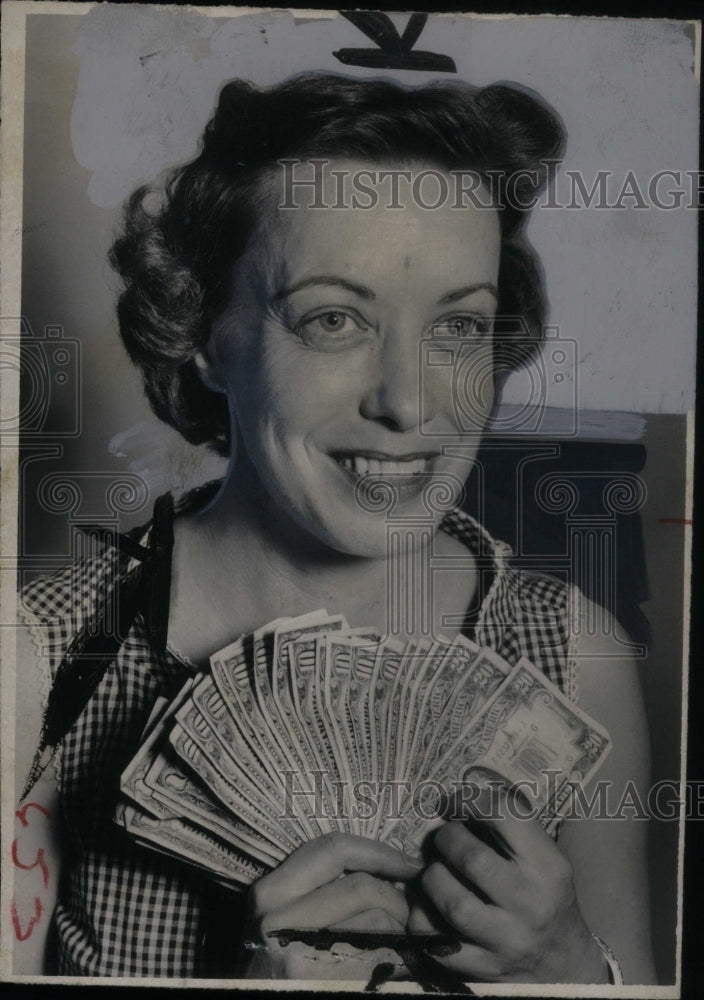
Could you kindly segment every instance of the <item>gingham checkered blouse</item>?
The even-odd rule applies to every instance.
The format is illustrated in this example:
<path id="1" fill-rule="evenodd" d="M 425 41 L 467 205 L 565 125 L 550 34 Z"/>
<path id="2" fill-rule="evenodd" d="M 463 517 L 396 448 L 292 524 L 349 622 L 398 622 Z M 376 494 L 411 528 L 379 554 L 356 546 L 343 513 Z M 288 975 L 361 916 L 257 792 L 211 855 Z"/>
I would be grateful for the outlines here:
<path id="1" fill-rule="evenodd" d="M 63 817 L 62 876 L 55 916 L 59 974 L 138 977 L 230 976 L 244 909 L 243 895 L 217 888 L 187 866 L 133 842 L 113 820 L 121 773 L 137 751 L 141 734 L 158 695 L 174 696 L 193 667 L 168 648 L 160 655 L 148 641 L 141 613 L 89 702 L 63 741 L 60 766 Z M 509 567 L 509 547 L 493 540 L 477 522 L 460 510 L 447 514 L 442 527 L 469 547 L 491 580 L 481 602 L 465 629 L 479 644 L 492 647 L 512 665 L 524 654 L 570 697 L 575 699 L 573 641 L 569 625 L 576 588 L 552 579 L 531 577 Z M 127 561 L 109 544 L 100 555 L 31 582 L 22 593 L 23 613 L 53 677 L 71 641 L 95 609 L 97 601 L 116 586 Z M 217 927 L 226 936 L 217 949 Z M 224 968 L 222 955 L 229 955 L 231 966 Z"/>

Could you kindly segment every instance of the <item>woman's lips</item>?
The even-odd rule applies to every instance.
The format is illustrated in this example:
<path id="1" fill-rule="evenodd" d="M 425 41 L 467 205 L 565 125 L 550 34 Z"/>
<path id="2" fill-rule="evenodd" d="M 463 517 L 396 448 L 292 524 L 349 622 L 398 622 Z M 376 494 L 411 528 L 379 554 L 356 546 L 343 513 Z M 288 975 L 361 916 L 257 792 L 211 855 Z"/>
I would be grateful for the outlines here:
<path id="1" fill-rule="evenodd" d="M 380 458 L 359 454 L 334 455 L 338 462 L 348 471 L 359 477 L 369 474 L 374 475 L 413 475 L 427 471 L 427 457 L 417 457 L 400 459 Z"/>
<path id="2" fill-rule="evenodd" d="M 395 458 L 376 454 L 344 452 L 331 454 L 334 460 L 355 485 L 362 477 L 375 477 L 388 483 L 401 499 L 418 495 L 429 482 L 432 469 L 432 461 L 436 456 L 432 454 L 416 454 Z"/>

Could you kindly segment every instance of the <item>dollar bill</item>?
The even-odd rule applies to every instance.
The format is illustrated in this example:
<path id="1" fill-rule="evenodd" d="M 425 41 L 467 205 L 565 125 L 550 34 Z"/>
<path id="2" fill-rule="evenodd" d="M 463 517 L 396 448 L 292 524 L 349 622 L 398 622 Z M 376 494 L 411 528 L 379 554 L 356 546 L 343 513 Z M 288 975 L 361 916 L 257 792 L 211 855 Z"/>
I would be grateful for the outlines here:
<path id="1" fill-rule="evenodd" d="M 432 774 L 437 786 L 428 785 L 430 791 L 422 810 L 425 814 L 442 807 L 440 787 L 451 790 L 477 780 L 495 779 L 504 782 L 506 787 L 519 789 L 531 807 L 532 813 L 545 827 L 553 823 L 559 807 L 562 792 L 568 782 L 587 783 L 603 762 L 611 749 L 611 740 L 606 730 L 573 704 L 529 661 L 523 657 L 485 705 L 478 718 L 474 717 L 448 748 Z M 428 820 L 422 815 L 417 807 L 407 811 L 397 836 L 407 849 L 418 850 L 428 827 Z"/>
<path id="2" fill-rule="evenodd" d="M 252 638 L 252 656 L 251 675 L 253 679 L 253 689 L 259 711 L 266 724 L 280 736 L 281 732 L 276 704 L 273 699 L 273 693 L 271 681 L 272 670 L 270 665 L 273 658 L 273 648 L 276 630 L 280 626 L 290 622 L 289 618 L 279 618 L 254 632 Z"/>
<path id="3" fill-rule="evenodd" d="M 407 793 L 399 776 L 402 766 L 398 753 L 403 715 L 404 692 L 407 686 L 409 676 L 417 665 L 417 656 L 429 645 L 421 640 L 417 641 L 411 640 L 405 646 L 393 678 L 392 686 L 383 699 L 386 705 L 386 713 L 381 723 L 381 729 L 379 779 L 376 791 L 376 820 L 374 826 L 374 836 L 378 838 L 383 825 L 394 821 L 398 815 L 401 799 Z"/>
<path id="4" fill-rule="evenodd" d="M 230 774 L 224 774 L 207 753 L 177 724 L 169 732 L 169 742 L 179 756 L 197 775 L 223 805 L 246 824 L 259 832 L 264 840 L 281 849 L 286 856 L 303 843 L 300 833 L 290 836 L 288 824 L 282 823 L 281 815 L 253 789 L 240 782 Z"/>
<path id="5" fill-rule="evenodd" d="M 375 751 L 372 762 L 370 780 L 375 781 L 384 778 L 384 759 L 383 748 L 386 744 L 389 704 L 393 693 L 397 688 L 397 680 L 405 662 L 406 644 L 393 638 L 389 638 L 377 646 L 369 689 L 369 710 L 372 745 Z"/>
<path id="6" fill-rule="evenodd" d="M 351 833 L 349 817 L 345 813 L 342 797 L 344 790 L 344 778 L 340 777 L 338 761 L 335 752 L 337 737 L 333 726 L 327 725 L 316 696 L 316 689 L 320 682 L 320 672 L 326 668 L 321 663 L 321 657 L 325 655 L 326 643 L 325 636 L 311 636 L 304 635 L 289 644 L 289 667 L 297 716 L 313 747 L 318 771 L 322 775 L 323 799 L 323 810 L 329 818 L 340 820 L 337 828 Z"/>
<path id="7" fill-rule="evenodd" d="M 231 720 L 226 741 L 237 739 L 236 745 L 230 742 L 229 750 L 239 757 L 246 745 L 275 786 L 281 784 L 281 774 L 289 765 L 276 740 L 275 734 L 260 711 L 254 696 L 253 645 L 251 636 L 239 640 L 227 648 L 225 652 L 215 653 L 210 659 L 212 677 L 222 699 L 223 710 Z"/>
<path id="8" fill-rule="evenodd" d="M 370 764 L 369 728 L 365 718 L 365 687 L 368 689 L 374 662 L 375 645 L 366 640 L 347 635 L 326 637 L 325 655 L 320 660 L 326 665 L 323 680 L 325 716 L 332 724 L 339 747 L 339 757 L 343 764 L 345 780 L 352 786 L 358 783 L 369 774 Z"/>
<path id="9" fill-rule="evenodd" d="M 210 677 L 205 677 L 194 689 L 190 696 L 176 714 L 176 719 L 190 736 L 208 753 L 213 757 L 214 762 L 228 773 L 244 774 L 243 781 L 249 785 L 254 784 L 260 795 L 266 798 L 274 809 L 283 811 L 284 801 L 284 790 L 282 772 L 284 765 L 267 754 L 268 748 L 260 743 L 248 739 L 245 727 L 241 727 L 239 717 L 229 711 Z"/>
<path id="10" fill-rule="evenodd" d="M 451 699 L 453 693 L 467 678 L 473 668 L 480 650 L 478 644 L 459 634 L 449 645 L 438 667 L 428 679 L 428 683 L 422 691 L 422 698 L 414 724 L 415 737 L 420 738 L 421 734 L 427 732 L 431 733 L 437 728 L 439 721 Z M 503 670 L 508 673 L 510 667 L 506 663 Z"/>
<path id="11" fill-rule="evenodd" d="M 143 745 L 147 740 L 153 729 L 157 725 L 168 710 L 172 703 L 164 696 L 159 696 L 156 700 L 153 706 L 140 738 L 140 741 Z M 191 677 L 188 681 L 194 681 L 196 677 Z"/>
<path id="12" fill-rule="evenodd" d="M 422 638 L 409 642 L 401 671 L 397 676 L 394 689 L 390 699 L 388 716 L 384 774 L 387 780 L 400 783 L 406 780 L 406 763 L 402 758 L 401 749 L 403 741 L 404 724 L 409 708 L 409 701 L 412 689 L 428 666 L 427 655 L 432 645 L 431 641 Z"/>
<path id="13" fill-rule="evenodd" d="M 266 794 L 282 816 L 288 815 L 290 803 L 287 791 L 287 777 L 301 767 L 289 748 L 300 744 L 281 737 L 261 713 L 253 695 L 254 673 L 251 663 L 254 653 L 253 642 L 246 637 L 226 648 L 226 656 L 220 652 L 211 657 L 212 676 L 222 699 L 220 722 L 223 745 L 228 755 L 238 762 L 246 759 L 261 780 L 262 793 Z M 314 796 L 296 795 L 293 800 L 307 840 L 321 832 Z M 303 783 L 307 776 L 302 775 Z"/>
<path id="14" fill-rule="evenodd" d="M 323 610 L 294 619 L 277 628 L 274 635 L 272 673 L 272 693 L 283 728 L 283 738 L 291 748 L 295 761 L 296 776 L 302 787 L 309 787 L 317 780 L 317 774 L 322 768 L 312 736 L 303 725 L 297 709 L 294 691 L 294 672 L 289 661 L 289 646 L 302 636 L 326 635 L 331 632 L 336 634 L 348 624 L 342 616 L 330 616 Z M 335 824 L 316 807 L 312 817 L 320 833 L 332 832 Z"/>
<path id="15" fill-rule="evenodd" d="M 353 728 L 347 691 L 350 674 L 350 653 L 354 640 L 348 636 L 339 641 L 335 638 L 331 645 L 330 636 L 316 636 L 315 645 L 315 674 L 312 688 L 315 705 L 318 730 L 324 732 L 323 739 L 325 746 L 332 746 L 332 760 L 330 774 L 335 789 L 337 810 L 345 819 L 339 826 L 346 832 L 360 833 L 353 807 L 353 790 L 357 777 L 358 760 L 364 753 L 364 748 L 357 739 Z M 342 644 L 347 650 L 346 669 L 339 670 L 339 662 L 335 664 L 337 650 Z M 346 690 L 339 687 L 341 681 Z"/>
<path id="16" fill-rule="evenodd" d="M 505 681 L 509 668 L 505 661 L 490 649 L 481 649 L 472 663 L 471 670 L 464 674 L 453 690 L 435 725 L 426 727 L 426 732 L 433 732 L 426 749 L 417 758 L 417 772 L 431 779 L 449 750 Z"/>
<path id="17" fill-rule="evenodd" d="M 216 836 L 224 842 L 257 860 L 272 867 L 286 858 L 287 854 L 283 849 L 263 838 L 258 829 L 249 826 L 222 806 L 215 800 L 207 787 L 198 783 L 186 773 L 179 757 L 162 750 L 156 756 L 145 778 L 145 786 L 151 790 L 153 797 L 171 809 L 174 813 Z"/>
<path id="18" fill-rule="evenodd" d="M 350 661 L 350 678 L 347 696 L 355 741 L 363 748 L 363 752 L 357 756 L 351 754 L 352 759 L 358 761 L 357 776 L 358 780 L 368 780 L 373 772 L 373 758 L 375 754 L 372 739 L 369 697 L 376 656 L 377 643 L 371 643 L 366 639 L 358 638 L 353 640 Z"/>
<path id="19" fill-rule="evenodd" d="M 160 742 L 165 739 L 176 713 L 188 698 L 196 682 L 196 677 L 189 677 L 171 703 L 162 708 L 161 703 L 164 699 L 157 700 L 143 733 L 143 741 L 136 755 L 122 773 L 120 781 L 120 789 L 122 794 L 146 807 L 146 803 L 152 796 L 142 788 L 146 774 L 150 768 Z M 158 809 L 154 815 L 159 815 Z"/>
<path id="20" fill-rule="evenodd" d="M 227 746 L 216 734 L 209 720 L 201 712 L 197 705 L 189 698 L 176 714 L 178 725 L 198 748 L 200 752 L 223 777 L 238 788 L 254 810 L 258 807 L 269 814 L 288 835 L 291 842 L 298 844 L 304 837 L 299 825 L 287 817 L 287 801 L 284 774 L 277 775 L 277 781 L 271 781 L 268 774 L 259 767 L 256 757 L 249 750 L 245 743 L 235 743 Z M 180 757 L 179 747 L 172 743 Z M 244 815 L 245 821 L 253 825 L 248 817 Z M 194 767 L 197 774 L 201 777 L 200 771 Z M 237 728 L 233 726 L 233 734 Z"/>
<path id="21" fill-rule="evenodd" d="M 270 869 L 238 853 L 205 832 L 185 821 L 177 818 L 158 818 L 142 813 L 130 805 L 125 805 L 121 813 L 121 821 L 127 831 L 139 842 L 154 846 L 165 852 L 219 877 L 227 882 L 235 882 L 245 888 L 265 874 Z"/>
<path id="22" fill-rule="evenodd" d="M 399 769 L 399 777 L 407 779 L 416 773 L 413 764 L 412 750 L 418 736 L 421 719 L 421 713 L 424 706 L 426 694 L 436 683 L 446 656 L 451 647 L 450 641 L 439 637 L 422 656 L 422 665 L 412 671 L 407 682 L 408 695 L 403 708 L 402 730 L 398 752 L 403 766 Z"/>

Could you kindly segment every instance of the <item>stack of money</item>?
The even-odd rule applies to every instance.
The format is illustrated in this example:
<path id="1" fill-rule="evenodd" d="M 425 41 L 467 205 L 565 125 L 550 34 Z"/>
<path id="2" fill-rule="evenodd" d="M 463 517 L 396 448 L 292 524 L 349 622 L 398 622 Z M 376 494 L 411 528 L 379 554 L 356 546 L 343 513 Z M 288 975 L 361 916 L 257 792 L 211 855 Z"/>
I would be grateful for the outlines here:
<path id="1" fill-rule="evenodd" d="M 234 888 L 248 886 L 308 840 L 335 831 L 372 837 L 420 858 L 429 832 L 459 806 L 470 804 L 479 788 L 502 786 L 521 792 L 521 815 L 536 818 L 548 832 L 554 830 L 576 784 L 590 780 L 612 745 L 607 732 L 572 703 L 524 657 L 512 667 L 497 654 L 460 635 L 452 639 L 383 640 L 370 629 L 351 629 L 342 616 L 330 616 L 323 610 L 296 618 L 276 620 L 212 655 L 210 672 L 190 677 L 174 701 L 156 703 L 139 751 L 121 778 L 122 797 L 115 817 L 136 840 L 199 867 L 211 877 Z"/>

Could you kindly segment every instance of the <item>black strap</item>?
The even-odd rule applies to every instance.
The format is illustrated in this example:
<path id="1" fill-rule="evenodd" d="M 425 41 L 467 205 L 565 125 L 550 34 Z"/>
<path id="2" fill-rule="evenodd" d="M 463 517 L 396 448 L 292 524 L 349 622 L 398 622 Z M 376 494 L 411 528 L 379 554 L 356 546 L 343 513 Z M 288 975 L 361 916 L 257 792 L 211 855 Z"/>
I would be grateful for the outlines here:
<path id="1" fill-rule="evenodd" d="M 139 612 L 143 613 L 147 640 L 162 654 L 166 648 L 173 537 L 173 499 L 169 493 L 156 500 L 148 548 L 138 544 L 135 538 L 94 526 L 83 526 L 119 550 L 120 566 L 117 595 L 113 590 L 99 601 L 94 612 L 71 642 L 58 668 L 49 697 L 39 742 L 20 801 L 24 799 L 54 757 L 58 745 L 78 719 L 115 659 Z M 116 599 L 118 612 L 115 627 L 106 629 L 108 604 Z M 130 558 L 140 560 L 136 567 L 126 573 Z"/>
<path id="2" fill-rule="evenodd" d="M 148 571 L 146 583 L 146 599 L 143 609 L 146 632 L 149 642 L 161 656 L 165 653 L 167 644 L 173 544 L 174 540 L 173 522 L 174 514 L 174 505 L 172 495 L 168 493 L 156 499 L 150 537 L 149 552 L 146 564 Z"/>

